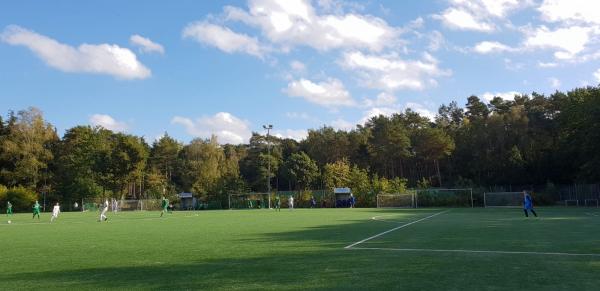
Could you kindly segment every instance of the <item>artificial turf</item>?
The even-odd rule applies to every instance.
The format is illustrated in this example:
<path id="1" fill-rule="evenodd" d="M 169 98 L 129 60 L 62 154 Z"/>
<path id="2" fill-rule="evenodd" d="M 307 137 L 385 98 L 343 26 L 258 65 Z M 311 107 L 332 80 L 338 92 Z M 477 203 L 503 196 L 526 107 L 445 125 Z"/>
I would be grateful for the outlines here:
<path id="1" fill-rule="evenodd" d="M 594 208 L 539 208 L 539 218 L 525 218 L 521 209 L 454 209 L 363 242 L 348 249 L 351 244 L 445 210 L 438 209 L 297 209 L 293 211 L 251 210 L 176 212 L 160 219 L 159 212 L 132 212 L 110 213 L 108 222 L 97 222 L 98 213 L 62 213 L 57 221 L 49 223 L 50 215 L 43 212 L 41 220 L 32 219 L 30 214 L 15 214 L 10 225 L 3 219 L 0 228 L 1 263 L 0 268 L 0 289 L 178 289 L 233 290 L 237 289 L 278 290 L 315 289 L 434 290 L 599 290 L 600 279 L 600 211 Z"/>

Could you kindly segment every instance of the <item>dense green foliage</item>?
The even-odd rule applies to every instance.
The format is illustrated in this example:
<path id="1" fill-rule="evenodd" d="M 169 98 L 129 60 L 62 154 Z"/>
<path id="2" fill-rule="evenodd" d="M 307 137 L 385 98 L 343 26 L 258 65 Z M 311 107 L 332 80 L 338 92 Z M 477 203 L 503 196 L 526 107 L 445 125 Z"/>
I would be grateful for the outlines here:
<path id="1" fill-rule="evenodd" d="M 521 209 L 457 209 L 394 231 L 347 249 L 345 246 L 440 211 L 436 209 L 393 210 L 371 209 L 308 209 L 273 211 L 214 211 L 176 212 L 161 219 L 158 212 L 135 212 L 111 214 L 107 223 L 96 222 L 97 212 L 64 213 L 51 225 L 48 214 L 43 214 L 40 221 L 32 219 L 30 214 L 14 214 L 12 224 L 0 223 L 2 254 L 0 269 L 1 288 L 8 290 L 109 290 L 332 290 L 522 290 L 597 290 L 600 283 L 598 272 L 600 257 L 541 254 L 547 253 L 600 254 L 599 218 L 583 212 L 599 213 L 594 209 L 538 208 L 539 218 L 524 219 Z M 388 250 L 399 248 L 489 251 L 494 253 L 474 253 Z M 539 254 L 503 253 L 499 251 L 535 252 Z M 373 250 L 360 248 L 381 248 Z"/>
<path id="2" fill-rule="evenodd" d="M 88 126 L 69 128 L 61 139 L 38 109 L 32 108 L 0 118 L 0 185 L 25 187 L 39 193 L 46 192 L 51 199 L 72 201 L 84 198 L 102 196 L 139 198 L 169 196 L 181 191 L 192 192 L 206 202 L 214 202 L 224 208 L 228 193 L 254 191 L 264 193 L 270 180 L 271 189 L 279 191 L 352 187 L 361 206 L 373 205 L 375 195 L 380 192 L 399 192 L 408 187 L 464 187 L 502 185 L 555 185 L 579 182 L 597 183 L 600 179 L 600 87 L 586 87 L 565 93 L 557 92 L 548 96 L 534 93 L 529 96 L 516 96 L 512 102 L 496 97 L 487 104 L 474 95 L 468 98 L 464 108 L 454 102 L 440 107 L 435 120 L 430 120 L 409 109 L 390 116 L 376 116 L 348 132 L 327 127 L 309 130 L 307 138 L 300 142 L 254 133 L 248 144 L 220 145 L 216 137 L 192 140 L 189 144 L 181 143 L 166 134 L 150 145 L 141 137 Z"/>

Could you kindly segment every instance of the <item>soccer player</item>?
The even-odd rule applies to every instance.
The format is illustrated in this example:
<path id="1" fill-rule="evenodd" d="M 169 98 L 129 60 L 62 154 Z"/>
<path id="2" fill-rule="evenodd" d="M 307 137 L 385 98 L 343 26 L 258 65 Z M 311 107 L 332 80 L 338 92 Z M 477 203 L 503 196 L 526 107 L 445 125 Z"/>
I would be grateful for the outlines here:
<path id="1" fill-rule="evenodd" d="M 38 217 L 38 221 L 40 218 L 40 205 L 37 200 L 36 201 L 33 207 L 33 215 L 32 219 L 35 218 L 36 214 Z"/>
<path id="2" fill-rule="evenodd" d="M 169 202 L 163 195 L 161 203 L 162 209 L 160 217 L 162 217 L 165 212 L 169 212 L 168 211 Z"/>
<path id="3" fill-rule="evenodd" d="M 311 196 L 310 205 L 311 203 L 311 208 L 316 208 L 316 200 L 314 196 Z"/>
<path id="4" fill-rule="evenodd" d="M 294 209 L 294 197 L 292 196 L 291 195 L 288 201 L 289 205 L 289 209 L 292 210 Z"/>
<path id="5" fill-rule="evenodd" d="M 280 197 L 278 196 L 279 195 L 275 196 L 275 210 L 277 211 L 281 211 L 280 207 L 281 205 Z"/>
<path id="6" fill-rule="evenodd" d="M 107 221 L 108 217 L 107 219 L 106 213 L 108 210 L 109 204 L 108 199 L 106 199 L 103 205 L 105 207 L 102 210 L 100 217 L 100 222 L 103 221 Z"/>
<path id="7" fill-rule="evenodd" d="M 533 208 L 533 203 L 532 199 L 530 195 L 527 191 L 523 191 L 524 197 L 524 212 L 526 217 L 530 217 L 528 215 L 528 211 L 531 211 L 536 218 L 537 216 L 537 215 Z"/>
<path id="8" fill-rule="evenodd" d="M 58 216 L 61 211 L 60 212 L 60 207 L 58 201 L 53 208 L 51 220 L 50 222 L 53 222 Z"/>
<path id="9" fill-rule="evenodd" d="M 349 201 L 350 203 L 350 208 L 354 208 L 355 204 L 355 198 L 351 192 Z"/>
<path id="10" fill-rule="evenodd" d="M 7 209 L 6 214 L 7 212 L 7 217 L 10 216 L 12 216 L 13 212 L 12 211 L 12 205 L 10 201 L 7 201 Z"/>

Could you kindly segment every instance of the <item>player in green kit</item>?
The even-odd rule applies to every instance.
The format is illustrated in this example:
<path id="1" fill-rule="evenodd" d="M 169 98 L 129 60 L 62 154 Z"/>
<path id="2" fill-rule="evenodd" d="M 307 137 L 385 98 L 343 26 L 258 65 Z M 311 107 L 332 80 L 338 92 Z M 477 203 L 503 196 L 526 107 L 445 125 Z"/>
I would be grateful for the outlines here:
<path id="1" fill-rule="evenodd" d="M 281 203 L 280 198 L 281 197 L 277 196 L 275 198 L 275 210 L 277 211 L 281 211 L 280 206 Z"/>
<path id="2" fill-rule="evenodd" d="M 7 212 L 7 217 L 10 216 L 12 216 L 13 212 L 12 211 L 12 205 L 9 200 L 8 202 L 7 200 L 7 209 L 6 214 Z"/>
<path id="3" fill-rule="evenodd" d="M 37 215 L 39 221 L 40 217 L 40 205 L 37 200 L 36 201 L 33 207 L 33 215 L 32 220 Z"/>
<path id="4" fill-rule="evenodd" d="M 164 197 L 162 197 L 161 205 L 162 209 L 160 217 L 161 217 L 165 214 L 164 213 L 168 211 L 168 207 L 169 203 L 168 199 L 167 199 Z"/>

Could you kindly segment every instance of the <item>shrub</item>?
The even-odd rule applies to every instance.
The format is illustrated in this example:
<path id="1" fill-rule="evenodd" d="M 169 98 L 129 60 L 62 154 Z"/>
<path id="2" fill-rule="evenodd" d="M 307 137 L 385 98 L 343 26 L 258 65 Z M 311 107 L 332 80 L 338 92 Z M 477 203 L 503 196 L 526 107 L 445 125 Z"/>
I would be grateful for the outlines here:
<path id="1" fill-rule="evenodd" d="M 0 186 L 0 204 L 3 209 L 5 209 L 7 201 L 11 202 L 13 206 L 13 211 L 27 211 L 31 210 L 32 205 L 37 199 L 37 194 L 33 191 L 29 189 L 19 186 L 20 187 L 7 188 L 1 185 Z"/>

